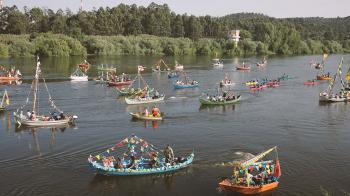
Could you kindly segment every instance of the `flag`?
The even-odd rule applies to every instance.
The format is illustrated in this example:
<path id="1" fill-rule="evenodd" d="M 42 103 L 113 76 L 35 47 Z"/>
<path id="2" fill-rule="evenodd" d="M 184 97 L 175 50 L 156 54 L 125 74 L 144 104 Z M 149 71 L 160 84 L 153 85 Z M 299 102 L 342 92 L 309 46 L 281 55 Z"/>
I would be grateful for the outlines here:
<path id="1" fill-rule="evenodd" d="M 278 178 L 279 177 L 281 176 L 281 170 L 280 166 L 279 159 L 276 159 L 276 164 L 274 172 L 274 176 Z"/>
<path id="2" fill-rule="evenodd" d="M 141 65 L 139 65 L 138 68 L 138 72 L 140 72 L 144 71 L 145 67 Z"/>

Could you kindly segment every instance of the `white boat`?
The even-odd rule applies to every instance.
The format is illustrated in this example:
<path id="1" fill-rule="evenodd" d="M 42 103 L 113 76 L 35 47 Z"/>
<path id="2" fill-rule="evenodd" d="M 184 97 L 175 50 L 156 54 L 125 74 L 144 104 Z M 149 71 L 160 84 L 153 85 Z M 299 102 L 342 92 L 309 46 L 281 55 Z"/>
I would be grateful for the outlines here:
<path id="1" fill-rule="evenodd" d="M 345 102 L 350 100 L 349 92 L 347 91 L 341 76 L 342 71 L 343 59 L 344 58 L 342 58 L 337 70 L 337 71 L 332 80 L 331 80 L 327 90 L 319 94 L 319 101 L 322 102 Z M 339 93 L 339 94 L 334 95 L 332 92 L 336 82 L 337 77 L 341 78 L 340 79 L 342 88 L 341 89 Z"/>
<path id="2" fill-rule="evenodd" d="M 137 97 L 133 98 L 130 98 L 126 97 L 125 99 L 126 103 L 130 105 L 143 104 L 153 103 L 163 101 L 165 97 L 163 94 L 162 96 L 161 96 L 157 98 L 148 97 L 144 98 Z"/>
<path id="3" fill-rule="evenodd" d="M 54 111 L 50 116 L 46 116 L 39 113 L 39 96 L 38 92 L 39 86 L 39 79 L 42 73 L 40 67 L 40 63 L 39 58 L 37 60 L 36 73 L 30 89 L 30 92 L 28 96 L 24 105 L 17 109 L 14 113 L 15 122 L 20 126 L 22 125 L 32 127 L 49 127 L 64 126 L 70 124 L 68 123 L 73 123 L 77 116 L 68 115 L 64 115 L 63 113 L 55 104 L 48 89 L 48 87 L 43 77 L 41 77 L 48 95 L 48 100 L 50 104 Z M 29 99 L 31 95 L 33 96 L 32 107 L 29 108 Z M 22 112 L 25 111 L 25 107 L 29 113 L 28 112 L 25 116 Z M 56 111 L 58 114 L 60 115 L 56 115 Z"/>
<path id="4" fill-rule="evenodd" d="M 10 100 L 6 89 L 5 89 L 0 105 L 0 111 L 6 110 L 8 108 L 6 107 L 10 105 Z"/>
<path id="5" fill-rule="evenodd" d="M 222 68 L 224 64 L 223 63 L 220 59 L 212 59 L 213 63 L 212 61 L 212 66 L 218 68 Z"/>
<path id="6" fill-rule="evenodd" d="M 181 71 L 185 68 L 184 67 L 181 63 L 180 65 L 176 60 L 175 62 L 175 71 Z"/>
<path id="7" fill-rule="evenodd" d="M 78 67 L 75 71 L 70 77 L 71 80 L 74 81 L 88 81 L 88 76 Z"/>

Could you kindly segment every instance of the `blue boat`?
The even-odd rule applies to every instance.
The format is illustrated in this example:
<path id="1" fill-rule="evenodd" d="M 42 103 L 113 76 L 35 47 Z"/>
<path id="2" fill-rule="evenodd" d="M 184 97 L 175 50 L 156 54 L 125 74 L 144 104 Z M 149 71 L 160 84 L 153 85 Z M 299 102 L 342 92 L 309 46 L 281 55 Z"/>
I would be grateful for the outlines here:
<path id="1" fill-rule="evenodd" d="M 193 83 L 187 84 L 180 84 L 174 83 L 174 88 L 177 89 L 182 89 L 191 88 L 195 88 L 199 86 L 197 81 L 196 83 L 191 84 Z"/>
<path id="2" fill-rule="evenodd" d="M 157 174 L 176 171 L 187 167 L 192 164 L 194 158 L 194 154 L 193 152 L 188 156 L 184 158 L 176 158 L 170 163 L 166 163 L 164 155 L 154 146 L 143 139 L 133 135 L 133 136 L 126 138 L 114 146 L 99 154 L 94 156 L 90 155 L 88 159 L 89 164 L 92 169 L 96 172 L 100 174 L 107 175 L 118 175 L 122 176 L 139 175 Z M 131 153 L 125 157 L 125 152 Z M 134 162 L 129 158 L 133 157 Z M 118 158 L 122 157 L 122 159 Z"/>

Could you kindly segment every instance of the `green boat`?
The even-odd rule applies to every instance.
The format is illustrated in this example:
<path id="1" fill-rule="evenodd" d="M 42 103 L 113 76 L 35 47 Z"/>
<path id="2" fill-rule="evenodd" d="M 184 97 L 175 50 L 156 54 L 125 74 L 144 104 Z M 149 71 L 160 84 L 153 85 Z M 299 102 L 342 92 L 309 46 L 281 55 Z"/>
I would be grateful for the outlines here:
<path id="1" fill-rule="evenodd" d="M 224 100 L 226 99 L 220 100 L 214 100 L 209 98 L 209 99 L 206 97 L 200 97 L 199 100 L 202 105 L 227 105 L 236 103 L 240 101 L 241 97 L 239 94 L 238 96 L 233 99 L 231 99 L 227 100 L 229 99 Z"/>

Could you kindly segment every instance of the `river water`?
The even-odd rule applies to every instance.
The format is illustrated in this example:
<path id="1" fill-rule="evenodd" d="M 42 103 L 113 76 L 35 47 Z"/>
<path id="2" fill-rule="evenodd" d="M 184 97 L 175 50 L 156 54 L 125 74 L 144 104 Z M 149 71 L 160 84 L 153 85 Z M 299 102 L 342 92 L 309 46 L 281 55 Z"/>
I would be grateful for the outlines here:
<path id="1" fill-rule="evenodd" d="M 77 63 L 81 62 L 82 58 L 42 58 L 43 72 L 48 81 L 48 87 L 58 106 L 67 113 L 73 113 L 79 116 L 76 126 L 63 129 L 28 129 L 15 127 L 12 114 L 15 109 L 24 103 L 35 68 L 35 59 L 1 59 L 0 64 L 15 65 L 21 69 L 25 79 L 22 85 L 12 86 L 0 86 L 0 92 L 7 88 L 11 97 L 11 111 L 0 113 L 0 195 L 196 195 L 240 195 L 219 191 L 218 184 L 222 178 L 231 175 L 230 161 L 243 158 L 249 154 L 255 154 L 277 145 L 282 171 L 279 188 L 263 195 L 320 195 L 330 193 L 334 195 L 344 195 L 350 192 L 349 184 L 350 148 L 350 105 L 345 103 L 329 104 L 318 104 L 318 93 L 327 88 L 327 82 L 316 86 L 305 86 L 302 82 L 315 77 L 316 71 L 307 64 L 312 60 L 320 60 L 320 56 L 276 57 L 268 59 L 268 66 L 263 69 L 254 68 L 249 72 L 236 72 L 233 67 L 241 61 L 256 63 L 259 58 L 225 58 L 223 70 L 213 69 L 210 65 L 210 57 L 183 57 L 176 59 L 185 65 L 188 75 L 200 83 L 199 89 L 181 90 L 174 90 L 171 82 L 165 74 L 155 74 L 150 72 L 150 66 L 160 57 L 88 57 L 92 65 L 105 64 L 117 65 L 118 73 L 136 74 L 136 65 L 142 64 L 148 67 L 143 76 L 150 85 L 165 93 L 166 101 L 159 104 L 160 109 L 166 113 L 166 119 L 158 124 L 147 123 L 132 120 L 128 114 L 143 107 L 128 106 L 115 90 L 101 85 L 96 85 L 94 81 L 75 83 L 66 80 L 74 70 Z M 134 133 L 160 148 L 170 143 L 177 155 L 185 155 L 195 150 L 195 160 L 193 165 L 186 169 L 171 174 L 134 177 L 103 176 L 94 174 L 88 167 L 87 160 L 89 155 L 101 152 Z M 237 105 L 221 107 L 200 107 L 198 97 L 205 90 L 214 88 L 223 77 L 225 72 L 236 84 L 233 88 L 242 95 L 242 101 Z M 248 80 L 265 77 L 276 78 L 284 73 L 298 78 L 282 82 L 279 88 L 268 89 L 255 93 L 240 84 Z M 341 57 L 340 55 L 331 55 L 327 61 L 326 71 L 334 73 Z M 48 111 L 43 89 L 41 93 L 41 111 Z M 96 67 L 92 67 L 88 72 L 91 77 L 98 75 Z M 350 55 L 345 55 L 345 69 L 349 68 Z M 165 58 L 166 62 L 174 62 L 174 58 Z"/>

